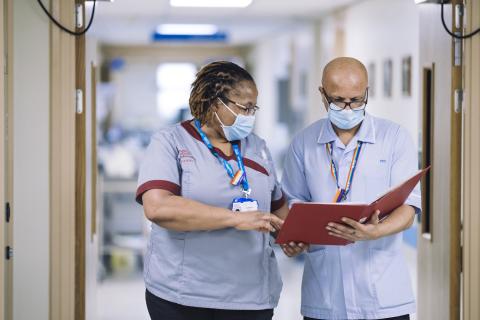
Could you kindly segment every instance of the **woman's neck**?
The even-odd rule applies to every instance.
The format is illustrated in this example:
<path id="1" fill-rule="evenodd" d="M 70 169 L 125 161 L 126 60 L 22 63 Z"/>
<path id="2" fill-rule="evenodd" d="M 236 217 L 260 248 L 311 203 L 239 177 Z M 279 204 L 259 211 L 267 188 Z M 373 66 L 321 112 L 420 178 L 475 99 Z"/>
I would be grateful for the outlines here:
<path id="1" fill-rule="evenodd" d="M 209 124 L 203 124 L 201 128 L 202 130 L 205 134 L 212 144 L 214 146 L 229 144 L 229 141 L 220 133 L 218 128 L 216 128 Z M 197 130 L 196 126 L 192 124 L 195 128 Z"/>

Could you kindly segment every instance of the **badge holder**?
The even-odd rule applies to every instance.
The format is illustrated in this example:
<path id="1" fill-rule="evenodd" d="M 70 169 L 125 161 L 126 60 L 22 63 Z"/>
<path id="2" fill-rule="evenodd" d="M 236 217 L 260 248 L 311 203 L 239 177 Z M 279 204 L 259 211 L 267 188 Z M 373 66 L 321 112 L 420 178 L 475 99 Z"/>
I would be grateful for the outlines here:
<path id="1" fill-rule="evenodd" d="M 247 190 L 243 190 L 241 191 L 245 194 L 244 195 L 243 197 L 235 198 L 232 203 L 232 211 L 236 212 L 240 212 L 257 211 L 258 209 L 258 201 L 253 199 L 249 198 L 250 192 L 251 194 L 251 189 Z M 245 173 L 241 173 L 241 178 L 239 179 L 235 179 L 236 176 L 239 175 L 239 170 L 232 180 L 232 184 L 234 185 L 238 185 L 242 182 L 245 177 Z"/>
<path id="2" fill-rule="evenodd" d="M 232 207 L 232 211 L 236 212 L 240 212 L 257 211 L 258 209 L 258 201 L 250 198 L 242 197 L 240 198 L 236 198 L 233 200 Z"/>

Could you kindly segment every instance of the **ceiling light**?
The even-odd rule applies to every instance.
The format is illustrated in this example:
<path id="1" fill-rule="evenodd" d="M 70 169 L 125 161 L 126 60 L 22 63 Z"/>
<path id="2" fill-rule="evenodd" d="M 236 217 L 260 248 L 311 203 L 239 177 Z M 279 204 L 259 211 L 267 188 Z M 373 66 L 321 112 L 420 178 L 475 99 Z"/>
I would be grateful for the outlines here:
<path id="1" fill-rule="evenodd" d="M 170 0 L 170 5 L 174 7 L 221 7 L 240 8 L 244 8 L 250 5 L 253 0 Z"/>
<path id="2" fill-rule="evenodd" d="M 449 0 L 414 0 L 416 4 L 429 3 L 435 3 L 439 4 L 443 2 L 441 1 L 444 1 L 444 3 L 448 3 L 451 1 Z"/>
<path id="3" fill-rule="evenodd" d="M 158 34 L 169 35 L 213 35 L 219 32 L 218 26 L 207 24 L 162 24 L 157 27 L 156 31 Z"/>

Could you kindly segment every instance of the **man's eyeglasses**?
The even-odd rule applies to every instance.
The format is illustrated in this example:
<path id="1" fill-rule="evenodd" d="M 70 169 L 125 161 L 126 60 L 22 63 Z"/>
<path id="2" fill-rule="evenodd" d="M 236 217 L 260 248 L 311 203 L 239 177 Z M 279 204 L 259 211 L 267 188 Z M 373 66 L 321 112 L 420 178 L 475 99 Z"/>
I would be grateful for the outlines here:
<path id="1" fill-rule="evenodd" d="M 339 111 L 344 110 L 347 106 L 351 108 L 349 109 L 356 110 L 364 110 L 366 107 L 368 100 L 368 87 L 366 90 L 364 97 L 359 99 L 352 99 L 348 102 L 344 100 L 346 99 L 340 98 L 334 99 L 328 95 L 327 94 L 324 89 L 319 88 L 320 92 L 324 95 L 329 105 L 329 108 L 335 111 Z"/>
<path id="2" fill-rule="evenodd" d="M 249 107 L 245 106 L 226 97 L 223 97 L 223 99 L 235 105 L 241 109 L 245 115 L 255 115 L 255 113 L 261 108 L 257 106 Z"/>

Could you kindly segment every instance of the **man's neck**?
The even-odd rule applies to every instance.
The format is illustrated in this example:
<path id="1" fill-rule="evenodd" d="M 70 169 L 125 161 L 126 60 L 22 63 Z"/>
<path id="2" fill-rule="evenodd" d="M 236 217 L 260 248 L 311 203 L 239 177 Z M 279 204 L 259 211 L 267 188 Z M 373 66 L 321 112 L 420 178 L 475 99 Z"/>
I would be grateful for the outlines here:
<path id="1" fill-rule="evenodd" d="M 346 146 L 347 146 L 356 134 L 360 128 L 363 122 L 363 120 L 361 123 L 356 126 L 352 128 L 347 130 L 343 129 L 341 129 L 332 124 L 334 130 L 337 135 L 342 143 Z"/>

